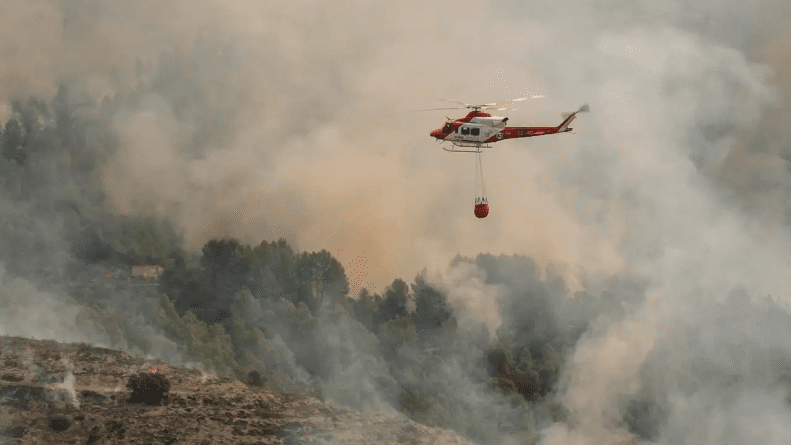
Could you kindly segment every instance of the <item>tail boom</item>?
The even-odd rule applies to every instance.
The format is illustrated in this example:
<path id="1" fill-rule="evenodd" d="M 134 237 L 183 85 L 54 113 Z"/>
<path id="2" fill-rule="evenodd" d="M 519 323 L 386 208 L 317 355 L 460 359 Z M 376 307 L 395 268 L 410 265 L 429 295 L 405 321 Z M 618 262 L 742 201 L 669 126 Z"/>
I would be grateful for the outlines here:
<path id="1" fill-rule="evenodd" d="M 590 107 L 586 104 L 581 106 L 578 110 L 572 113 L 562 113 L 564 120 L 556 129 L 557 129 L 556 133 L 560 133 L 567 132 L 572 130 L 572 128 L 569 128 L 569 124 L 576 118 L 576 114 L 580 112 L 588 112 Z"/>
<path id="2" fill-rule="evenodd" d="M 506 127 L 498 133 L 492 136 L 485 142 L 496 142 L 502 140 L 516 138 L 520 138 L 536 136 L 555 133 L 556 127 Z"/>
<path id="3" fill-rule="evenodd" d="M 587 104 L 581 107 L 576 111 L 572 113 L 563 113 L 564 120 L 559 126 L 555 127 L 506 127 L 483 142 L 490 143 L 500 141 L 505 139 L 520 138 L 568 132 L 574 130 L 568 126 L 576 117 L 577 113 L 590 111 Z"/>

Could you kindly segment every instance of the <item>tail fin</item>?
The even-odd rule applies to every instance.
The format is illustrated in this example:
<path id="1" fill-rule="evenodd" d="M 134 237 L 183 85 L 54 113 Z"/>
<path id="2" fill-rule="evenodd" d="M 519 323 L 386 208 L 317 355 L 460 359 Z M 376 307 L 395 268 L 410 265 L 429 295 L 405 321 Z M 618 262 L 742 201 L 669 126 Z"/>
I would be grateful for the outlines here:
<path id="1" fill-rule="evenodd" d="M 589 108 L 588 104 L 584 104 L 586 105 L 581 106 L 578 110 L 572 113 L 561 113 L 564 120 L 557 128 L 558 133 L 567 131 L 571 131 L 568 127 L 571 122 L 575 119 L 577 113 L 582 112 L 588 112 Z"/>

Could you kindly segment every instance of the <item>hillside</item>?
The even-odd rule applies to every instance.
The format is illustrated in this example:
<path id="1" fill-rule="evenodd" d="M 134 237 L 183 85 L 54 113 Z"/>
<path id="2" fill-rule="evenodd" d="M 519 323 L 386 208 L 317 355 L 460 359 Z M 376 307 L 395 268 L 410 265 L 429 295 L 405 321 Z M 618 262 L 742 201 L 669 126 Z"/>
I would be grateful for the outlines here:
<path id="1" fill-rule="evenodd" d="M 452 432 L 377 413 L 363 413 L 322 401 L 315 397 L 277 392 L 229 378 L 217 378 L 199 371 L 170 365 L 159 360 L 134 357 L 127 353 L 80 344 L 68 344 L 0 335 L 0 444 L 222 444 L 465 444 L 470 443 Z M 131 376 L 150 371 L 164 375 L 170 382 L 169 396 L 161 406 L 149 406 L 127 403 L 131 392 L 125 387 Z"/>

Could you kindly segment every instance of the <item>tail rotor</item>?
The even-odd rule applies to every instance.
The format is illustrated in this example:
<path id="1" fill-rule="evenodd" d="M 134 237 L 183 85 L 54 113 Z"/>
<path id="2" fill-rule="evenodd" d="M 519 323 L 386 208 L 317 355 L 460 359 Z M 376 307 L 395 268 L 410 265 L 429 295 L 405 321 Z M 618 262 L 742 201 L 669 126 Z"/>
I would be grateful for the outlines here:
<path id="1" fill-rule="evenodd" d="M 568 117 L 577 113 L 584 112 L 589 112 L 590 110 L 589 106 L 588 104 L 584 104 L 576 111 L 572 113 L 562 113 L 562 116 L 564 119 Z"/>

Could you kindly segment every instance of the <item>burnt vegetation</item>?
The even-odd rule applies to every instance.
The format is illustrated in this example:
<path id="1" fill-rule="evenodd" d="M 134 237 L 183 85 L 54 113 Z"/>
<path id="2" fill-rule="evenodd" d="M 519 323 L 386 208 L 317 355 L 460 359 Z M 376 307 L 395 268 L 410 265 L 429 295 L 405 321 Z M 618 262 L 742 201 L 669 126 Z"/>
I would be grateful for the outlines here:
<path id="1" fill-rule="evenodd" d="M 126 387 L 131 392 L 127 403 L 138 404 L 144 404 L 150 406 L 155 406 L 166 402 L 169 394 L 170 386 L 170 382 L 163 374 L 154 372 L 142 372 L 131 377 L 127 383 Z"/>

